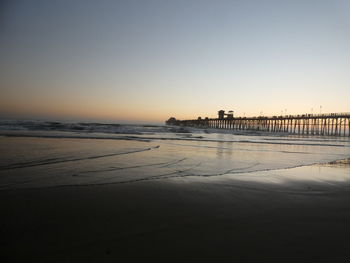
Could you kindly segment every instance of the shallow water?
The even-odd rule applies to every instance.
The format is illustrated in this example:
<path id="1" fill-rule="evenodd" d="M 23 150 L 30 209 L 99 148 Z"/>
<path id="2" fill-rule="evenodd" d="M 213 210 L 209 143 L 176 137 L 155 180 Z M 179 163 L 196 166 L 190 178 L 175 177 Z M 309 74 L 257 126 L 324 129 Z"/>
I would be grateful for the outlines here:
<path id="1" fill-rule="evenodd" d="M 35 188 L 132 183 L 143 181 L 172 179 L 172 181 L 195 178 L 243 178 L 247 180 L 255 180 L 257 172 L 278 170 L 329 162 L 350 157 L 350 137 L 314 137 L 259 133 L 248 133 L 233 134 L 229 131 L 159 126 L 60 123 L 25 121 L 2 121 L 0 125 L 0 190 Z M 271 176 L 262 180 L 271 181 Z M 258 176 L 260 181 L 265 176 Z"/>

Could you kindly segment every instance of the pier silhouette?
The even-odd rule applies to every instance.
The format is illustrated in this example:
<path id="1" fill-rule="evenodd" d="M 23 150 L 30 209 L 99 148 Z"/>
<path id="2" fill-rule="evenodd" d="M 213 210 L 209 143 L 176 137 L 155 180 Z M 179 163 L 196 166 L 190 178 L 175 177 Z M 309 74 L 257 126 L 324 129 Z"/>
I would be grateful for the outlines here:
<path id="1" fill-rule="evenodd" d="M 244 117 L 234 117 L 231 110 L 227 115 L 223 109 L 218 112 L 218 118 L 204 118 L 198 117 L 197 119 L 187 120 L 177 120 L 176 118 L 172 117 L 166 121 L 167 125 L 185 126 L 203 128 L 210 128 L 234 130 L 248 130 L 281 133 L 285 133 L 305 135 L 317 135 L 350 136 L 350 113 L 336 113 L 314 114 L 290 115 L 268 116 Z"/>

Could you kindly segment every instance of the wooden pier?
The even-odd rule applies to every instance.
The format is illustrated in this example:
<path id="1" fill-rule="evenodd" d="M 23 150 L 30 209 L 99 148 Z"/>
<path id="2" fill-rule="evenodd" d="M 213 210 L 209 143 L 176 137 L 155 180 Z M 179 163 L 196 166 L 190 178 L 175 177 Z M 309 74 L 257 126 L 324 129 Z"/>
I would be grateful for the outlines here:
<path id="1" fill-rule="evenodd" d="M 200 118 L 192 120 L 176 120 L 175 118 L 171 118 L 165 123 L 172 125 L 186 126 L 204 128 L 212 128 L 234 130 L 249 130 L 271 132 L 280 133 L 284 132 L 285 133 L 305 135 L 316 135 L 339 136 L 350 136 L 350 113 L 331 113 L 329 114 L 315 114 L 293 115 L 286 115 L 267 117 L 263 116 L 255 117 L 234 117 L 230 115 L 226 118 L 221 115 L 220 118 L 206 118 L 204 119 Z"/>

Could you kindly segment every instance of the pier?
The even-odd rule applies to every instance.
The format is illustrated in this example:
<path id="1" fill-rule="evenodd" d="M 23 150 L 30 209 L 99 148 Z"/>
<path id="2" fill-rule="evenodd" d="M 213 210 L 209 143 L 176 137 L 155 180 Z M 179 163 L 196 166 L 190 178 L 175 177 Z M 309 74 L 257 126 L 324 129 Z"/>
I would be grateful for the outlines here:
<path id="1" fill-rule="evenodd" d="M 339 113 L 317 114 L 289 115 L 272 116 L 268 117 L 264 116 L 252 117 L 233 117 L 233 112 L 231 111 L 227 115 L 222 109 L 218 113 L 218 118 L 204 118 L 198 117 L 197 119 L 187 120 L 177 120 L 173 117 L 166 121 L 166 124 L 171 125 L 185 126 L 203 128 L 211 128 L 233 130 L 248 130 L 281 133 L 286 133 L 304 135 L 315 135 L 338 136 L 350 136 L 350 113 Z"/>

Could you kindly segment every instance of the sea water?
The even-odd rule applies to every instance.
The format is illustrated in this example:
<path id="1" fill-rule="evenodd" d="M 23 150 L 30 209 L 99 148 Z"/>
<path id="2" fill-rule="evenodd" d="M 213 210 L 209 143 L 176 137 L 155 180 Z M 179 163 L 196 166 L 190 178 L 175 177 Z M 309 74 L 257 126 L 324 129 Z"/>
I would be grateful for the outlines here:
<path id="1" fill-rule="evenodd" d="M 156 180 L 190 180 L 194 178 L 248 178 L 262 171 L 276 171 L 316 164 L 325 163 L 350 157 L 350 137 L 302 136 L 298 135 L 232 131 L 171 126 L 86 123 L 74 123 L 8 120 L 1 120 L 0 125 L 0 190 L 25 189 L 41 188 L 133 183 Z"/>

